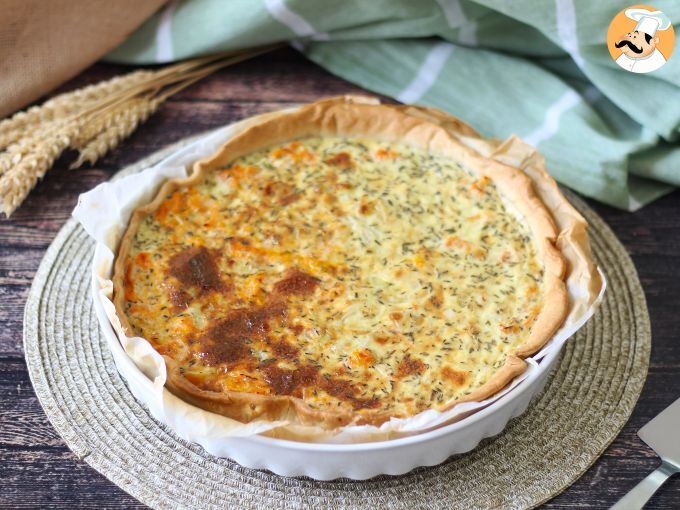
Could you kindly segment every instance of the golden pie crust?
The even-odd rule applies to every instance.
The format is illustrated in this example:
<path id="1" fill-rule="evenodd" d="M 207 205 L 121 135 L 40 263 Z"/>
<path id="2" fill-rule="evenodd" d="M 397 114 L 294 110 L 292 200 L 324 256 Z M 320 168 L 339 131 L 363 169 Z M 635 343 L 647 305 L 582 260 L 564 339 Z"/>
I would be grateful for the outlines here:
<path id="1" fill-rule="evenodd" d="M 402 383 L 401 399 L 406 400 L 403 387 L 418 393 L 425 383 L 417 379 L 424 369 L 434 364 L 439 374 L 454 374 L 446 384 L 460 385 L 454 397 L 441 402 L 432 397 L 429 405 L 404 406 L 400 402 L 383 406 L 375 404 L 376 398 L 362 397 L 348 382 L 357 382 L 334 367 L 326 367 L 321 358 L 314 369 L 300 365 L 300 353 L 285 359 L 295 337 L 286 336 L 288 350 L 278 351 L 282 359 L 269 359 L 249 369 L 264 377 L 265 386 L 254 384 L 254 391 L 212 385 L 188 376 L 192 369 L 183 357 L 159 346 L 163 343 L 145 335 L 164 357 L 168 371 L 166 388 L 187 402 L 245 423 L 253 420 L 288 420 L 291 423 L 332 430 L 346 425 L 381 424 L 393 417 L 407 417 L 426 409 L 444 411 L 461 402 L 482 400 L 502 390 L 528 366 L 524 359 L 541 349 L 573 310 L 565 280 L 585 282 L 591 296 L 578 306 L 587 306 L 593 300 L 601 284 L 591 257 L 585 221 L 564 198 L 554 181 L 543 169 L 539 154 L 524 161 L 520 168 L 503 163 L 504 160 L 515 161 L 507 149 L 493 140 L 484 140 L 466 124 L 437 110 L 410 106 L 382 105 L 369 98 L 342 96 L 263 116 L 260 121 L 226 142 L 215 155 L 196 163 L 190 178 L 167 181 L 151 203 L 135 209 L 118 250 L 114 271 L 114 305 L 126 335 L 141 335 L 140 329 L 131 326 L 132 306 L 143 309 L 144 304 L 130 299 L 136 284 L 135 277 L 143 273 L 130 273 L 135 236 L 150 224 L 173 198 L 173 193 L 199 186 L 212 172 L 224 172 L 235 187 L 235 163 L 255 153 L 274 149 L 288 155 L 298 141 L 313 140 L 311 143 L 323 148 L 326 139 L 331 147 L 350 139 L 348 147 L 355 148 L 371 140 L 386 147 L 370 153 L 390 156 L 391 147 L 414 147 L 418 154 L 427 153 L 451 161 L 475 179 L 471 185 L 482 195 L 479 183 L 491 185 L 508 209 L 513 209 L 530 235 L 530 243 L 540 264 L 541 281 L 534 292 L 541 308 L 531 317 L 530 324 L 518 337 L 522 340 L 498 358 L 504 358 L 501 366 L 485 369 L 483 383 L 469 386 L 461 372 L 436 365 L 432 359 L 430 365 L 410 358 L 407 351 L 398 366 L 403 368 L 411 386 Z M 251 333 L 271 348 L 270 316 L 288 329 L 304 329 L 299 324 L 292 325 L 286 306 L 303 310 L 310 296 L 341 277 L 331 270 L 315 274 L 286 258 L 288 268 L 279 267 L 278 283 L 267 280 L 267 293 L 276 297 L 265 303 L 244 303 L 241 297 L 233 310 L 221 310 L 225 319 L 201 325 L 181 340 L 192 350 L 193 362 L 204 363 L 213 374 L 218 367 L 221 378 L 253 351 L 239 343 L 237 356 L 216 345 L 218 337 L 232 341 L 236 336 Z M 233 285 L 225 283 L 223 261 L 218 269 L 213 257 L 227 257 L 214 249 L 201 247 L 210 228 L 196 234 L 196 243 L 164 260 L 164 274 L 155 280 L 157 285 L 168 283 L 182 305 L 175 309 L 175 316 L 192 300 L 187 292 L 197 296 L 234 293 Z M 367 380 L 378 364 L 370 348 L 337 355 L 349 366 L 362 363 Z M 229 248 L 252 252 L 256 249 L 248 240 L 229 236 Z M 297 199 L 292 189 L 278 197 L 278 208 Z M 347 164 L 347 156 L 327 159 L 325 163 L 341 168 Z M 198 263 L 200 276 L 190 272 Z M 247 309 L 259 316 L 243 315 Z M 235 333 L 232 332 L 235 323 L 242 328 Z M 388 374 L 394 385 L 395 373 Z"/>

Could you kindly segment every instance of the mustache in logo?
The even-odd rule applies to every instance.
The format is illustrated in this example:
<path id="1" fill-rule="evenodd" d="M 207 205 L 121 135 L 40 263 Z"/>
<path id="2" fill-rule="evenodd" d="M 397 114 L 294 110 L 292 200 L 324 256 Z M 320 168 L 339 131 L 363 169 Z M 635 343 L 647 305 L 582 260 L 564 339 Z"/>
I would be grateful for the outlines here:
<path id="1" fill-rule="evenodd" d="M 616 48 L 620 48 L 624 46 L 628 46 L 634 53 L 638 54 L 642 53 L 643 49 L 640 47 L 635 46 L 631 41 L 624 39 L 615 44 Z"/>

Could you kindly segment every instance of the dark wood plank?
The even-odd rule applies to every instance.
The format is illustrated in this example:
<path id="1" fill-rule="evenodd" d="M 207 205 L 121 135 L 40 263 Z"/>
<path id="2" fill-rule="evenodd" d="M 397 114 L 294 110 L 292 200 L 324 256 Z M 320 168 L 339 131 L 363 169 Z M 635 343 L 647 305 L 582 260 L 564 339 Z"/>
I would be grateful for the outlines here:
<path id="1" fill-rule="evenodd" d="M 148 508 L 95 471 L 84 462 L 80 461 L 65 447 L 46 449 L 0 449 L 0 463 L 2 486 L 0 497 L 0 508 L 17 509 L 118 509 Z"/>
<path id="2" fill-rule="evenodd" d="M 0 220 L 0 508 L 133 508 L 142 506 L 69 452 L 44 414 L 31 387 L 23 358 L 21 343 L 23 309 L 33 276 L 47 247 L 70 214 L 79 194 L 107 179 L 119 169 L 183 137 L 193 135 L 254 114 L 334 94 L 361 93 L 361 89 L 327 73 L 288 48 L 221 71 L 174 97 L 127 141 L 92 167 L 73 172 L 66 169 L 73 155 L 62 158 L 10 220 Z M 654 339 L 649 377 L 633 416 L 618 438 L 588 472 L 569 489 L 546 505 L 547 509 L 607 508 L 659 463 L 652 451 L 640 441 L 635 432 L 680 395 L 680 353 L 678 304 L 680 300 L 680 192 L 676 192 L 633 214 L 590 202 L 614 230 L 633 257 L 648 299 Z M 60 88 L 63 92 L 132 70 L 127 66 L 97 64 Z M 676 478 L 651 501 L 649 508 L 680 508 L 680 482 Z"/>
<path id="3" fill-rule="evenodd" d="M 49 449 L 53 447 L 65 447 L 64 442 L 49 422 L 38 401 L 30 382 L 25 362 L 22 358 L 0 358 L 0 432 L 0 450 L 21 448 L 38 449 Z"/>

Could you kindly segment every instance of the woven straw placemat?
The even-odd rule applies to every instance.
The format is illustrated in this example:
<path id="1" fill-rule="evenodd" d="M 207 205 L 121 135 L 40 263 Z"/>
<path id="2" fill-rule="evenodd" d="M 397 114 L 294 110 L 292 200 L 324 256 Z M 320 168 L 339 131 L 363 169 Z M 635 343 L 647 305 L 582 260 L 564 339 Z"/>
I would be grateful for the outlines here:
<path id="1" fill-rule="evenodd" d="M 24 338 L 26 358 L 33 386 L 50 421 L 77 456 L 136 498 L 154 508 L 391 508 L 415 509 L 522 508 L 536 506 L 558 494 L 580 477 L 614 439 L 631 414 L 646 378 L 651 342 L 650 324 L 645 299 L 635 268 L 622 245 L 603 221 L 578 198 L 568 193 L 570 199 L 589 221 L 594 254 L 608 278 L 609 287 L 599 311 L 568 344 L 543 393 L 536 397 L 524 415 L 510 422 L 504 432 L 467 454 L 455 456 L 438 466 L 417 469 L 403 476 L 382 476 L 366 481 L 337 480 L 323 483 L 306 478 L 286 478 L 264 471 L 246 469 L 229 460 L 213 457 L 197 445 L 180 440 L 169 428 L 159 423 L 136 401 L 117 372 L 96 319 L 90 295 L 90 268 L 94 244 L 74 220 L 67 222 L 50 247 L 36 275 L 25 309 Z M 142 170 L 178 148 L 176 144 L 122 171 L 126 174 Z"/>

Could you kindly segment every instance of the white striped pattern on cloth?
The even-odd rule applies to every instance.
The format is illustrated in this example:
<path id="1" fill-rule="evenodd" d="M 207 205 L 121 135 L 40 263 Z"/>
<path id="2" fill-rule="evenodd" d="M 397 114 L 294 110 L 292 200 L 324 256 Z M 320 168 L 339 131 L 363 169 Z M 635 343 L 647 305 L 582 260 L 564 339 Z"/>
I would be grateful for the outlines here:
<path id="1" fill-rule="evenodd" d="M 468 19 L 463 10 L 459 0 L 436 0 L 438 4 L 443 11 L 448 25 L 452 28 L 459 29 L 458 39 L 461 43 L 472 46 L 477 45 L 477 39 L 476 34 L 477 26 L 476 22 Z"/>
<path id="2" fill-rule="evenodd" d="M 525 142 L 536 147 L 542 142 L 549 139 L 557 133 L 559 129 L 560 119 L 565 112 L 576 105 L 581 101 L 581 98 L 574 90 L 570 89 L 549 107 L 545 114 L 544 119 L 541 125 L 528 135 L 521 137 Z"/>
<path id="3" fill-rule="evenodd" d="M 313 26 L 302 17 L 288 8 L 285 3 L 285 0 L 265 0 L 265 6 L 272 17 L 292 30 L 296 35 L 304 37 L 312 37 L 316 40 L 329 40 L 328 34 L 316 31 Z"/>
<path id="4" fill-rule="evenodd" d="M 634 212 L 641 208 L 644 204 L 636 199 L 631 192 L 628 197 L 628 210 L 632 212 Z"/>
<path id="5" fill-rule="evenodd" d="M 419 100 L 431 87 L 437 79 L 443 67 L 454 49 L 454 45 L 447 42 L 439 42 L 432 47 L 425 60 L 419 69 L 416 75 L 409 85 L 402 90 L 395 98 L 404 103 L 413 103 Z"/>
<path id="6" fill-rule="evenodd" d="M 556 9 L 557 31 L 560 40 L 564 48 L 570 55 L 579 68 L 583 67 L 585 62 L 580 52 L 578 41 L 576 21 L 576 12 L 573 0 L 556 0 Z"/>
<path id="7" fill-rule="evenodd" d="M 155 35 L 156 49 L 156 60 L 161 63 L 171 62 L 174 58 L 174 49 L 172 39 L 172 19 L 179 0 L 171 0 L 163 10 L 160 16 Z"/>
<path id="8" fill-rule="evenodd" d="M 513 13 L 508 3 L 483 0 L 421 0 L 416 7 L 411 0 L 392 0 L 390 13 L 366 2 L 312 2 L 308 0 L 262 0 L 256 16 L 247 16 L 249 2 L 235 2 L 232 9 L 225 9 L 220 1 L 179 1 L 174 12 L 165 6 L 109 57 L 116 62 L 143 64 L 198 55 L 201 48 L 233 48 L 261 44 L 265 40 L 290 40 L 292 46 L 329 71 L 371 91 L 426 106 L 436 106 L 474 122 L 487 136 L 503 137 L 510 132 L 529 136 L 529 141 L 540 147 L 556 179 L 580 192 L 614 206 L 628 209 L 650 202 L 680 183 L 680 174 L 673 167 L 672 160 L 680 156 L 680 148 L 659 140 L 672 140 L 680 127 L 680 103 L 666 100 L 679 86 L 665 70 L 666 78 L 646 78 L 619 71 L 602 45 L 587 35 L 592 26 L 602 38 L 614 12 L 622 7 L 613 0 L 602 0 L 598 9 L 589 8 L 592 2 L 577 0 L 552 0 L 537 3 L 530 17 Z M 473 87 L 465 98 L 455 93 L 458 85 L 469 86 L 467 76 L 502 76 L 504 87 L 494 92 L 492 83 L 487 87 Z M 556 59 L 545 65 L 535 59 L 535 46 L 549 41 L 569 56 L 573 63 Z M 627 95 L 631 80 L 645 80 L 647 107 L 641 108 L 638 102 L 624 102 L 617 100 Z M 592 129 L 609 139 L 625 143 L 598 144 L 572 162 L 563 156 L 590 144 Z M 517 99 L 531 106 L 531 114 L 516 120 Z M 680 20 L 680 2 L 669 2 L 666 10 Z M 517 26 L 518 21 L 536 31 L 528 38 Z M 439 40 L 424 39 L 438 36 L 453 44 L 453 52 L 446 44 L 436 47 Z M 671 58 L 665 69 L 678 71 L 678 67 Z M 315 42 L 330 36 L 333 45 Z M 585 77 L 571 74 L 579 66 Z M 498 51 L 504 43 L 512 52 Z M 533 84 L 531 91 L 524 88 L 525 81 Z M 494 120 L 483 111 L 495 111 Z M 645 182 L 631 176 L 649 177 Z M 203 25 L 207 29 L 196 31 L 195 27 Z"/>

